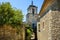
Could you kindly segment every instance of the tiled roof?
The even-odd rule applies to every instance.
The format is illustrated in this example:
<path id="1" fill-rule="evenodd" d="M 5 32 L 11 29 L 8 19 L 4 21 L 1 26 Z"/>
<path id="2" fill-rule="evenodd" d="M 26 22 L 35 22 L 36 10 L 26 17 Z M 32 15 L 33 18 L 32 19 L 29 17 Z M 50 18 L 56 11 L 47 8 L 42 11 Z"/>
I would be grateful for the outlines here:
<path id="1" fill-rule="evenodd" d="M 35 7 L 38 8 L 34 5 L 29 5 L 28 9 L 31 7 Z"/>
<path id="2" fill-rule="evenodd" d="M 40 16 L 42 16 L 48 7 L 49 6 L 55 1 L 53 0 L 44 0 L 42 7 L 39 13 Z"/>

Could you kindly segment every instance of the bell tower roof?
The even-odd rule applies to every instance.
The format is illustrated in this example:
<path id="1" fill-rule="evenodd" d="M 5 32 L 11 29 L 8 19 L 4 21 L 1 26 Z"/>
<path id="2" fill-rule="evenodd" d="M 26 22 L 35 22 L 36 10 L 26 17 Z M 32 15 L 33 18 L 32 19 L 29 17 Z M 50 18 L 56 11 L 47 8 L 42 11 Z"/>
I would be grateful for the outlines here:
<path id="1" fill-rule="evenodd" d="M 31 5 L 33 5 L 33 1 L 32 0 Z"/>
<path id="2" fill-rule="evenodd" d="M 33 2 L 32 0 L 31 5 L 29 5 L 28 9 L 31 7 L 36 7 L 37 8 L 34 4 L 33 6 Z"/>

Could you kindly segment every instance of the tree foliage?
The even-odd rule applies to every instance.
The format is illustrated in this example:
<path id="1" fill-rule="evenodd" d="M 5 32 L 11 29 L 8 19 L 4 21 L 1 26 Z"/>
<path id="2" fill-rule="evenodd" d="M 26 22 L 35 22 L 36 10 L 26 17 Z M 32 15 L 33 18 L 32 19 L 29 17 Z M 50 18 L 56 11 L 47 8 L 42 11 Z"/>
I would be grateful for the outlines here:
<path id="1" fill-rule="evenodd" d="M 30 40 L 31 38 L 31 34 L 32 36 L 33 31 L 32 27 L 28 24 L 26 24 L 26 40 Z"/>
<path id="2" fill-rule="evenodd" d="M 0 6 L 0 25 L 5 24 L 18 25 L 22 24 L 23 16 L 22 11 L 17 9 L 15 9 L 11 6 L 9 2 L 5 2 L 7 3 L 1 3 Z"/>

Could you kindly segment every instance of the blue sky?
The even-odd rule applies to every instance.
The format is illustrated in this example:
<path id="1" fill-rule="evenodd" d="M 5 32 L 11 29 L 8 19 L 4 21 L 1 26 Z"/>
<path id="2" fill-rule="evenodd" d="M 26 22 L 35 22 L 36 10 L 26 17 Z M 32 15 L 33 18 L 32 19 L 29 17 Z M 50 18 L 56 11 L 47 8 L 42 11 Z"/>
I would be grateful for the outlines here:
<path id="1" fill-rule="evenodd" d="M 12 7 L 22 10 L 24 17 L 24 21 L 26 21 L 26 17 L 27 11 L 28 6 L 30 5 L 32 0 L 0 0 L 0 4 L 2 2 L 11 2 L 9 3 L 13 6 Z M 35 4 L 38 8 L 38 14 L 40 10 L 44 0 L 33 0 L 34 6 Z"/>

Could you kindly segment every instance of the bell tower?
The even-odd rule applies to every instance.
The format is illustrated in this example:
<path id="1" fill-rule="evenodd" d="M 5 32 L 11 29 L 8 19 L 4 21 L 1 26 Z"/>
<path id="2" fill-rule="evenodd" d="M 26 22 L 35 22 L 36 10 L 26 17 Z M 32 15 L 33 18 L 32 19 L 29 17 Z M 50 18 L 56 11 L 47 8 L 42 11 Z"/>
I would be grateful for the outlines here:
<path id="1" fill-rule="evenodd" d="M 30 4 L 27 10 L 28 13 L 32 13 L 33 15 L 36 14 L 37 14 L 37 8 L 34 4 L 33 6 L 33 2 L 32 0 L 31 5 Z"/>
<path id="2" fill-rule="evenodd" d="M 28 22 L 31 26 L 32 24 L 32 27 L 36 27 L 37 25 L 36 26 L 37 20 L 37 8 L 33 3 L 33 2 L 32 0 L 31 5 L 30 4 L 28 8 L 27 9 L 27 13 L 26 18 L 27 24 Z"/>
<path id="3" fill-rule="evenodd" d="M 36 18 L 37 14 L 37 7 L 33 4 L 33 0 L 31 3 L 32 4 L 28 6 L 27 11 L 26 20 L 28 24 L 29 22 L 32 26 L 32 24 L 36 24 L 37 20 L 37 16 Z"/>
<path id="4" fill-rule="evenodd" d="M 31 26 L 33 29 L 33 33 L 35 33 L 34 36 L 35 34 L 35 39 L 37 39 L 36 33 L 37 35 L 37 29 L 36 31 L 37 27 L 37 14 L 38 16 L 37 11 L 37 7 L 33 4 L 33 0 L 31 3 L 31 5 L 29 5 L 28 9 L 27 7 L 27 11 L 26 20 L 27 24 L 31 25 Z"/>

